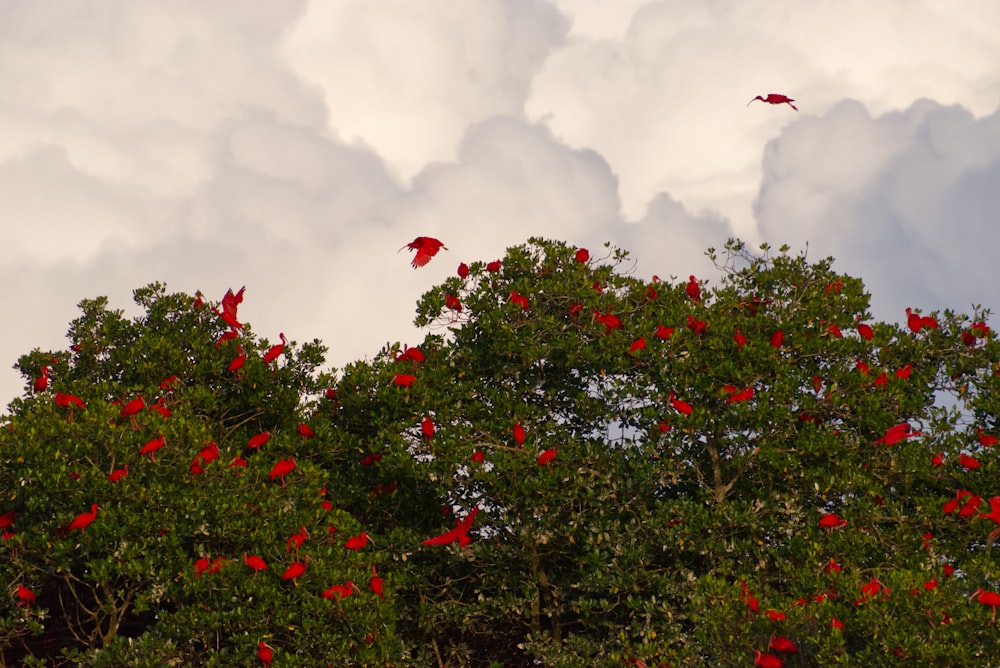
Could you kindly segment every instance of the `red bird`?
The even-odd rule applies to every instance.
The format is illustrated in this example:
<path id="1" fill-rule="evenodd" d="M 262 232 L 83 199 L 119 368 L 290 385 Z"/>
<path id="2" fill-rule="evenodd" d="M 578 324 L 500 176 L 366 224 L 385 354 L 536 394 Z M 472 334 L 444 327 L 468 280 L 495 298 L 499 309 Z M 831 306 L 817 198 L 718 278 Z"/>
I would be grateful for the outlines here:
<path id="1" fill-rule="evenodd" d="M 513 434 L 515 441 L 520 448 L 521 444 L 522 446 L 525 439 L 525 431 L 523 427 L 520 422 L 516 422 L 513 428 Z"/>
<path id="2" fill-rule="evenodd" d="M 421 424 L 421 428 L 422 432 L 428 441 L 432 438 L 435 432 L 435 427 L 429 416 L 425 416 Z"/>
<path id="3" fill-rule="evenodd" d="M 297 427 L 297 431 L 299 435 L 303 438 L 311 438 L 315 436 L 315 432 L 308 425 L 304 423 L 299 423 Z"/>
<path id="4" fill-rule="evenodd" d="M 146 407 L 146 403 L 141 394 L 128 402 L 122 409 L 120 413 L 121 417 L 133 417 Z"/>
<path id="5" fill-rule="evenodd" d="M 114 482 L 118 482 L 124 477 L 128 476 L 128 468 L 127 463 L 124 468 L 114 470 L 105 478 L 109 481 Z"/>
<path id="6" fill-rule="evenodd" d="M 984 591 L 982 588 L 978 589 L 971 595 L 970 600 L 974 599 L 982 604 L 993 608 L 993 614 L 991 618 L 991 623 L 996 621 L 996 615 L 997 607 L 1000 606 L 1000 593 Z"/>
<path id="7" fill-rule="evenodd" d="M 260 557 L 256 555 L 248 555 L 245 551 L 243 560 L 246 565 L 254 571 L 254 577 L 256 577 L 257 573 L 268 568 L 267 563 Z"/>
<path id="8" fill-rule="evenodd" d="M 783 668 L 784 664 L 784 660 L 770 653 L 763 653 L 757 649 L 755 652 L 755 663 L 754 665 L 760 668 Z"/>
<path id="9" fill-rule="evenodd" d="M 15 511 L 11 510 L 0 515 L 0 528 L 5 529 L 12 525 L 15 521 Z"/>
<path id="10" fill-rule="evenodd" d="M 876 443 L 880 443 L 889 447 L 906 438 L 922 436 L 924 432 L 918 431 L 914 431 L 908 423 L 900 423 L 889 428 L 884 436 L 874 441 Z"/>
<path id="11" fill-rule="evenodd" d="M 75 518 L 69 525 L 69 532 L 78 529 L 82 532 L 85 532 L 85 528 L 91 524 L 95 520 L 97 512 L 100 508 L 96 503 L 91 505 L 91 511 L 82 513 Z"/>
<path id="12" fill-rule="evenodd" d="M 283 333 L 279 333 L 279 337 L 283 343 L 271 346 L 263 358 L 265 365 L 269 364 L 282 354 L 287 343 L 287 339 Z"/>
<path id="13" fill-rule="evenodd" d="M 286 459 L 280 460 L 275 464 L 269 474 L 269 478 L 272 480 L 280 478 L 283 486 L 285 486 L 285 476 L 290 473 L 297 467 L 293 457 L 291 456 Z"/>
<path id="14" fill-rule="evenodd" d="M 345 598 L 351 595 L 355 587 L 354 583 L 350 580 L 346 580 L 344 584 L 336 584 L 323 591 L 321 595 L 324 598 L 336 600 Z"/>
<path id="15" fill-rule="evenodd" d="M 398 252 L 406 248 L 417 251 L 411 263 L 414 268 L 425 266 L 430 260 L 441 249 L 448 250 L 440 240 L 431 237 L 418 236 L 414 241 L 400 248 Z"/>
<path id="16" fill-rule="evenodd" d="M 242 346 L 240 344 L 237 348 L 237 356 L 232 359 L 228 367 L 228 371 L 236 373 L 244 366 L 246 359 L 246 355 Z"/>
<path id="17" fill-rule="evenodd" d="M 283 581 L 292 580 L 297 588 L 297 578 L 307 571 L 308 555 L 305 562 L 299 561 L 293 562 L 283 573 L 282 577 Z"/>
<path id="18" fill-rule="evenodd" d="M 676 410 L 686 416 L 692 415 L 693 407 L 688 403 L 682 400 L 678 400 L 672 391 L 669 396 L 669 401 Z"/>
<path id="19" fill-rule="evenodd" d="M 472 526 L 475 517 L 479 510 L 478 505 L 464 518 L 457 521 L 455 527 L 441 535 L 422 541 L 422 545 L 446 545 L 457 541 L 462 546 L 466 546 L 471 542 L 468 533 Z"/>
<path id="20" fill-rule="evenodd" d="M 362 549 L 370 540 L 366 532 L 361 532 L 360 535 L 351 537 L 345 542 L 344 547 L 345 549 L 358 550 Z"/>
<path id="21" fill-rule="evenodd" d="M 30 608 L 30 605 L 36 602 L 36 595 L 31 589 L 23 585 L 19 584 L 18 586 L 17 593 L 18 598 L 26 605 Z"/>
<path id="22" fill-rule="evenodd" d="M 165 439 L 163 435 L 160 436 L 147 442 L 140 450 L 140 455 L 150 455 L 151 461 L 155 462 L 155 451 L 161 448 L 165 445 Z"/>
<path id="23" fill-rule="evenodd" d="M 267 443 L 270 438 L 270 434 L 268 430 L 256 435 L 249 440 L 246 447 L 250 449 L 254 449 L 258 448 Z"/>
<path id="24" fill-rule="evenodd" d="M 555 459 L 557 452 L 556 448 L 551 448 L 542 452 L 539 456 L 537 460 L 537 464 L 539 467 L 548 465 L 550 463 Z"/>
<path id="25" fill-rule="evenodd" d="M 818 523 L 821 528 L 831 529 L 840 528 L 847 525 L 849 523 L 834 513 L 823 514 Z"/>
<path id="26" fill-rule="evenodd" d="M 41 376 L 34 380 L 33 387 L 34 392 L 39 393 L 44 391 L 48 388 L 49 379 L 48 372 L 50 367 L 44 364 L 41 368 Z"/>
<path id="27" fill-rule="evenodd" d="M 294 550 L 297 557 L 299 547 L 309 537 L 305 527 L 301 525 L 298 533 L 292 535 L 286 542 L 286 553 L 290 552 Z"/>
<path id="28" fill-rule="evenodd" d="M 701 295 L 700 286 L 695 276 L 691 275 L 689 278 L 689 282 L 686 287 L 686 293 L 695 303 L 699 303 L 701 300 Z"/>
<path id="29" fill-rule="evenodd" d="M 270 667 L 273 661 L 273 655 L 272 648 L 263 641 L 259 641 L 257 655 L 262 664 L 265 668 Z"/>
<path id="30" fill-rule="evenodd" d="M 769 643 L 768 649 L 785 653 L 798 653 L 798 648 L 792 640 L 782 636 L 772 636 Z"/>
<path id="31" fill-rule="evenodd" d="M 795 100 L 785 95 L 781 94 L 770 93 L 765 97 L 759 95 L 748 102 L 747 106 L 754 101 L 760 100 L 760 101 L 774 105 L 783 104 L 787 104 L 795 110 L 798 111 L 797 107 L 793 103 Z"/>
<path id="32" fill-rule="evenodd" d="M 383 591 L 384 585 L 383 579 L 377 575 L 375 563 L 372 566 L 372 575 L 369 584 L 370 590 L 376 594 L 381 598 L 384 599 L 384 595 Z"/>

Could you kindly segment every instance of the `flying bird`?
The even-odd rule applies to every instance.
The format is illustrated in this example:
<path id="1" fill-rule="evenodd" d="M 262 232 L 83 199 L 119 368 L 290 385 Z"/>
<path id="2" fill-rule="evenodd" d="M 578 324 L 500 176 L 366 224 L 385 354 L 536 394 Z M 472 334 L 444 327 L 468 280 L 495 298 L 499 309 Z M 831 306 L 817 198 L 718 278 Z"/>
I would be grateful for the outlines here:
<path id="1" fill-rule="evenodd" d="M 410 243 L 400 248 L 398 252 L 406 248 L 417 251 L 411 263 L 414 268 L 421 267 L 427 264 L 433 256 L 435 256 L 440 249 L 448 250 L 440 240 L 431 237 L 419 236 Z"/>
<path id="2" fill-rule="evenodd" d="M 765 97 L 759 95 L 748 102 L 747 106 L 754 101 L 758 100 L 774 105 L 783 104 L 787 104 L 796 111 L 798 111 L 797 107 L 793 103 L 795 100 L 785 95 L 781 94 L 770 93 Z"/>

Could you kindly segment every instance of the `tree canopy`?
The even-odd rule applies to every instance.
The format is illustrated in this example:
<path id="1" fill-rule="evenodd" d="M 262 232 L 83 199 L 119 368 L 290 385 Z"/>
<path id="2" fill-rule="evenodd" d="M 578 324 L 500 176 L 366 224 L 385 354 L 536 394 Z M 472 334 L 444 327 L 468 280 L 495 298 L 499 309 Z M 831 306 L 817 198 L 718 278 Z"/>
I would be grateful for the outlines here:
<path id="1" fill-rule="evenodd" d="M 903 325 L 873 319 L 862 280 L 835 272 L 832 261 L 732 241 L 706 255 L 722 273 L 720 281 L 635 276 L 627 252 L 609 245 L 599 252 L 536 237 L 493 262 L 473 262 L 425 294 L 417 304 L 416 323 L 429 333 L 415 346 L 396 343 L 341 370 L 324 368 L 326 348 L 319 342 L 261 340 L 237 314 L 244 292 L 228 292 L 218 305 L 153 284 L 134 292 L 143 315 L 129 319 L 100 298 L 82 301 L 65 351 L 31 351 L 17 361 L 27 389 L 10 407 L 0 434 L 1 548 L 0 647 L 5 665 L 403 666 L 563 666 L 972 665 L 1000 649 L 995 611 L 1000 602 L 1000 567 L 991 551 L 1000 526 L 997 466 L 1000 348 L 980 306 L 969 314 L 909 312 Z"/>

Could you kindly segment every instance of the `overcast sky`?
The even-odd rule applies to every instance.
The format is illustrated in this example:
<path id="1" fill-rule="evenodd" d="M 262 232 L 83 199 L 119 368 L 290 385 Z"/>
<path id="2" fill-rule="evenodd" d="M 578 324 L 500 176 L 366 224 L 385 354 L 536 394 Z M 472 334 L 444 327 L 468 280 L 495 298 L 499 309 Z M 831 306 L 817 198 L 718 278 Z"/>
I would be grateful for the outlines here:
<path id="1" fill-rule="evenodd" d="M 26 388 L 10 365 L 33 348 L 62 349 L 79 300 L 107 294 L 115 308 L 130 309 L 132 290 L 155 280 L 218 300 L 228 288 L 247 287 L 240 316 L 273 342 L 281 331 L 297 342 L 320 337 L 330 348 L 330 366 L 372 356 L 387 341 L 419 342 L 423 335 L 412 328 L 415 300 L 466 261 L 494 259 L 534 234 L 596 249 L 608 240 L 634 252 L 638 275 L 712 276 L 704 250 L 734 236 L 837 257 L 836 268 L 866 280 L 878 318 L 899 320 L 905 308 L 969 310 L 972 302 L 1000 308 L 996 255 L 1000 246 L 1000 5 L 996 0 L 729 0 L 297 0 L 0 0 L 0 349 L 0 407 Z M 397 249 L 419 235 L 437 236 L 449 247 L 416 272 Z M 800 111 L 746 101 L 773 92 L 792 96 Z"/>

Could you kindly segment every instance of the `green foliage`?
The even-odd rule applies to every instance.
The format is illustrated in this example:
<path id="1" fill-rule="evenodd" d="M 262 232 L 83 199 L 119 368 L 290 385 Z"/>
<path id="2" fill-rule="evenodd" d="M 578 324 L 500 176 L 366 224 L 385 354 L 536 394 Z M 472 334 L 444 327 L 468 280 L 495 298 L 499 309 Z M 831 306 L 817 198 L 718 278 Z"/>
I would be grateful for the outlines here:
<path id="1" fill-rule="evenodd" d="M 370 361 L 323 373 L 323 345 L 290 343 L 275 363 L 261 359 L 268 347 L 245 324 L 233 340 L 221 340 L 229 326 L 208 306 L 155 284 L 135 292 L 144 316 L 129 320 L 101 299 L 84 301 L 70 330 L 71 350 L 25 354 L 18 365 L 29 383 L 51 365 L 50 388 L 16 399 L 0 439 L 0 513 L 14 511 L 0 574 L 12 595 L 0 603 L 0 645 L 7 661 L 120 665 L 254 666 L 258 641 L 274 647 L 275 665 L 434 665 L 503 666 L 750 665 L 774 637 L 789 638 L 799 652 L 781 653 L 786 665 L 974 665 L 1000 650 L 991 608 L 969 596 L 1000 587 L 992 535 L 1000 525 L 995 434 L 1000 428 L 1000 349 L 982 311 L 916 315 L 913 329 L 873 320 L 862 281 L 833 271 L 833 262 L 732 242 L 708 255 L 723 277 L 692 298 L 685 281 L 636 278 L 627 252 L 611 247 L 594 259 L 563 243 L 535 239 L 509 250 L 498 266 L 474 261 L 467 277 L 450 277 L 419 300 L 416 323 L 432 330 L 417 349 L 389 345 Z M 309 535 L 298 551 L 309 567 L 295 584 L 280 577 L 296 557 L 285 542 L 302 527 Z M 325 598 L 323 592 L 351 579 L 358 587 L 347 599 Z M 67 527 L 96 502 L 98 516 L 82 531 Z M 245 553 L 261 556 L 271 566 L 257 575 L 241 561 Z M 367 586 L 373 564 L 385 581 L 384 600 Z M 360 550 L 345 549 L 344 541 L 364 531 L 373 541 Z M 289 456 L 297 465 L 283 480 L 268 473 Z M 86 408 L 56 403 L 54 392 L 77 395 Z M 30 587 L 38 599 L 29 606 L 16 596 L 18 584 Z M 148 406 L 130 417 L 122 409 L 140 395 Z M 239 345 L 247 355 L 242 369 L 228 371 Z M 143 445 L 162 435 L 164 447 L 143 456 Z M 218 459 L 199 458 L 210 442 L 218 445 Z M 113 483 L 106 476 L 128 464 L 128 475 Z M 265 431 L 271 438 L 258 449 L 247 443 Z"/>

